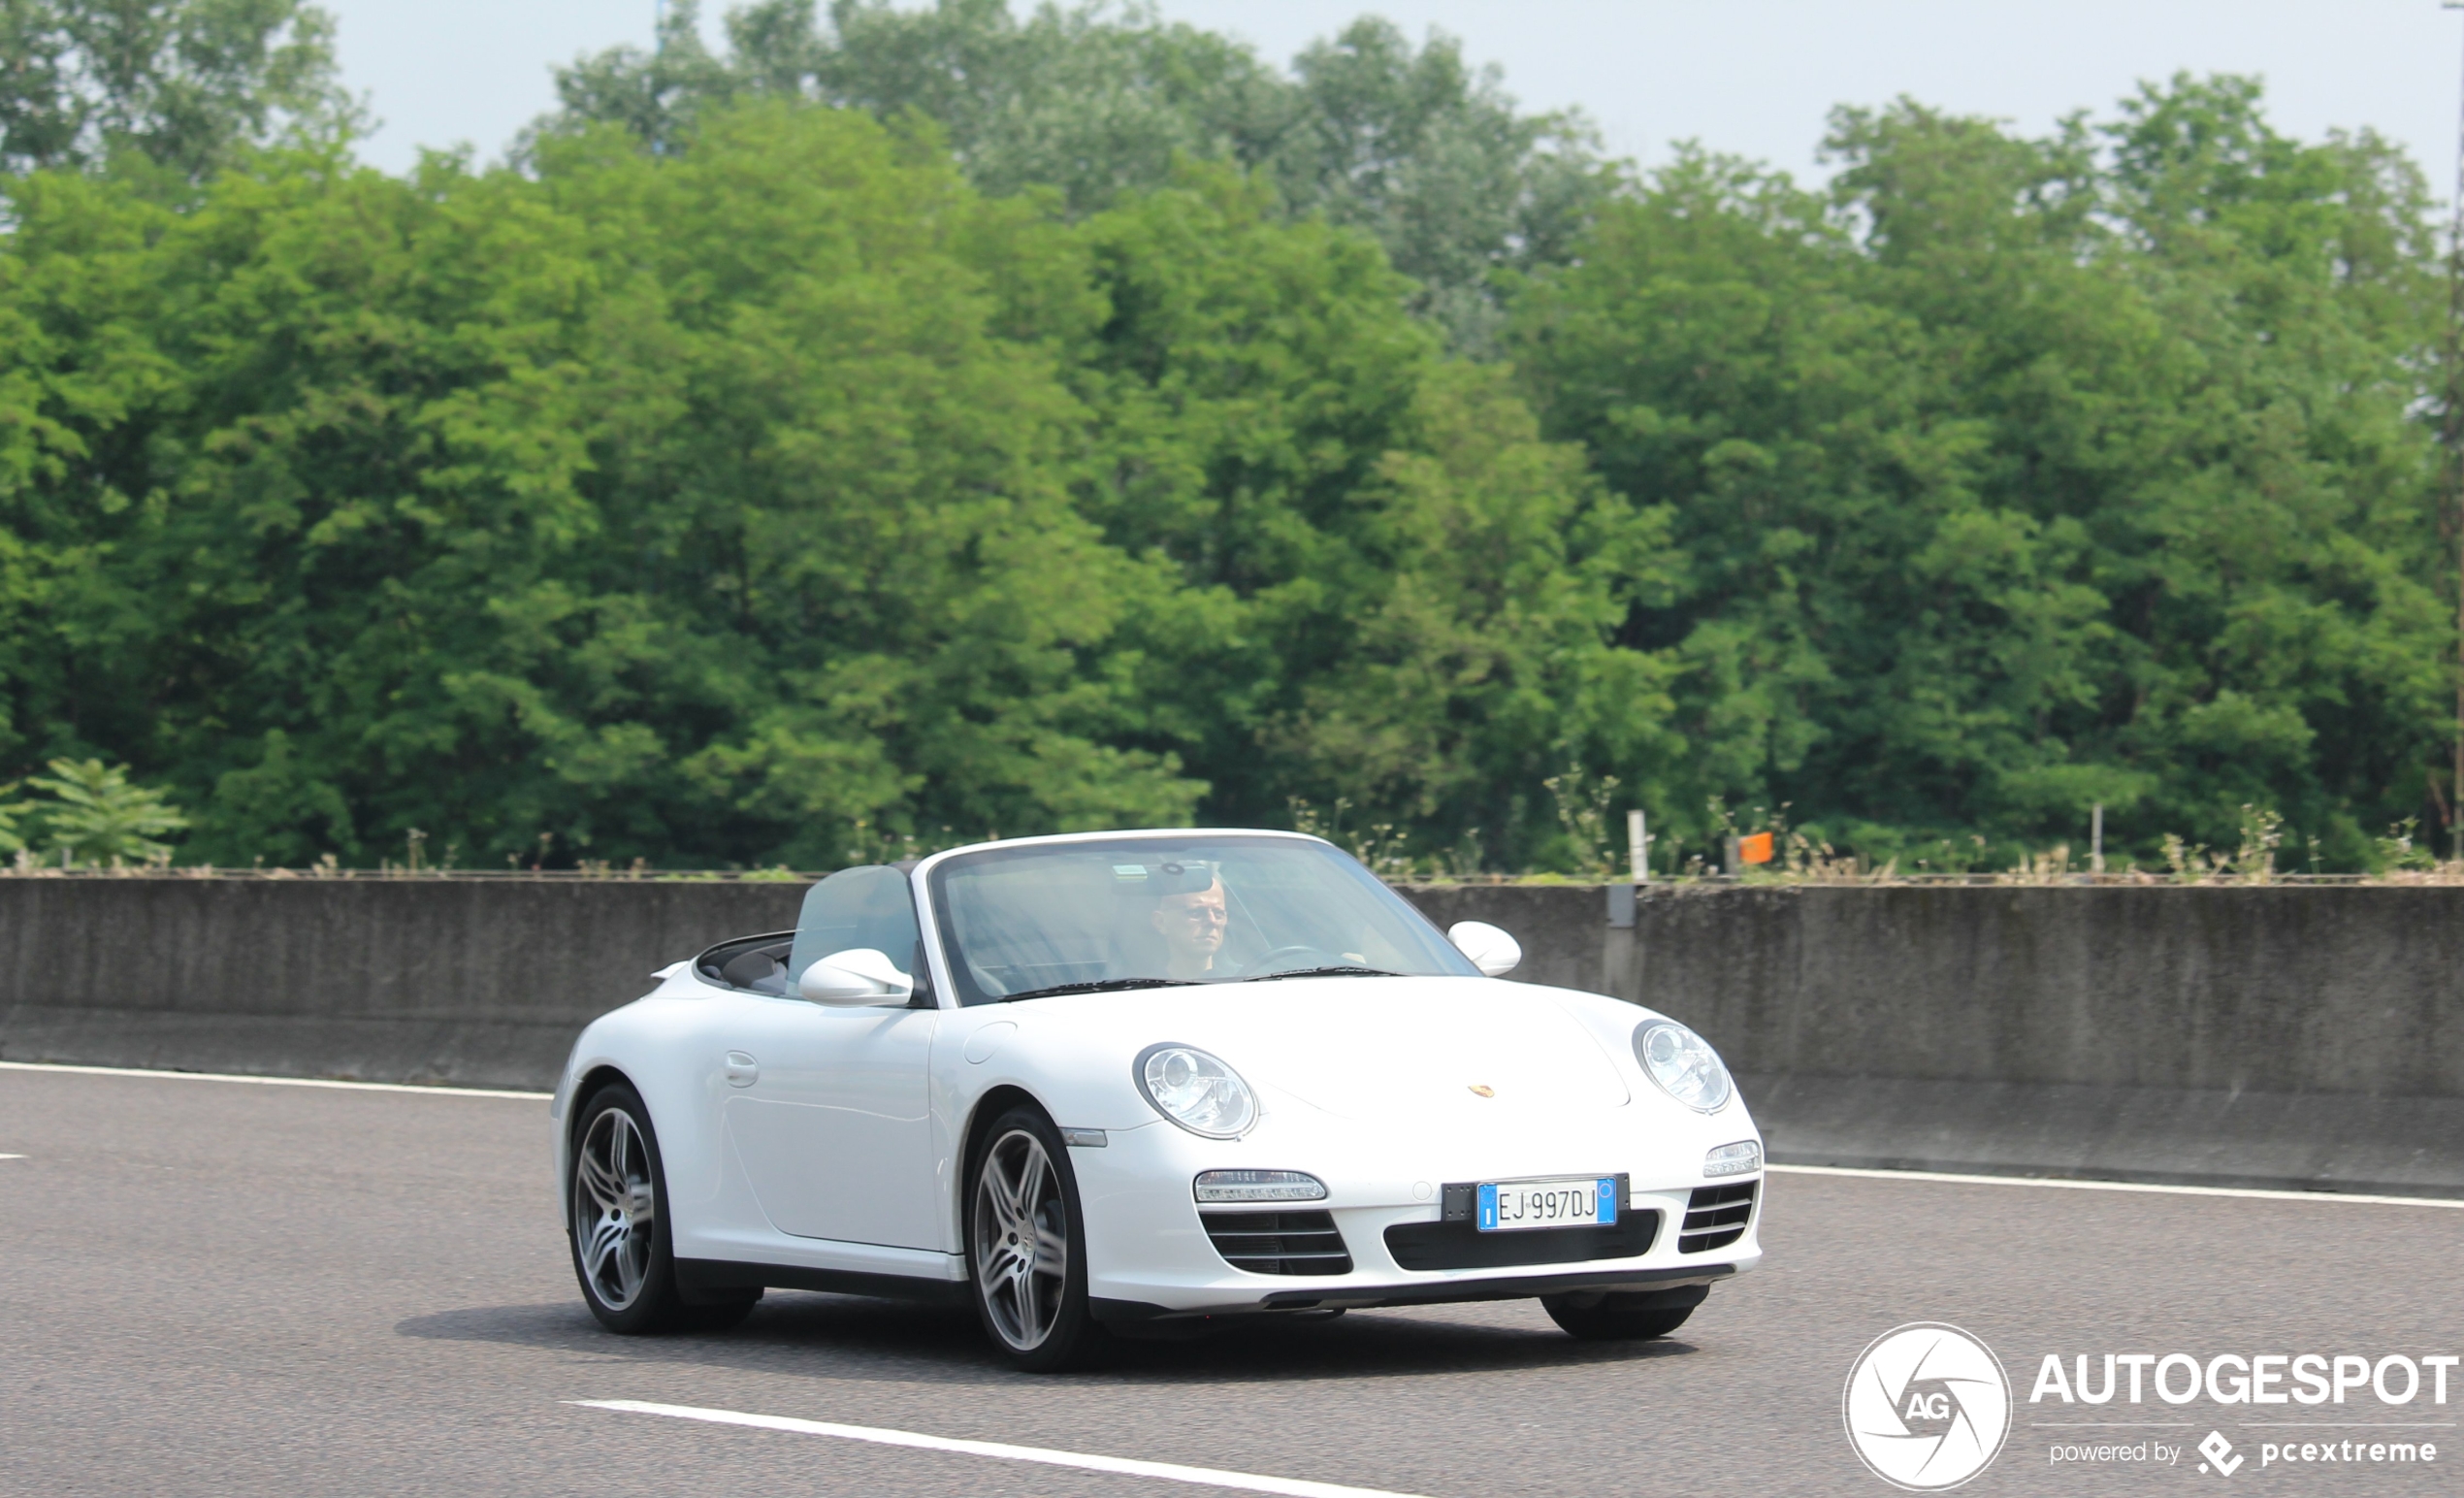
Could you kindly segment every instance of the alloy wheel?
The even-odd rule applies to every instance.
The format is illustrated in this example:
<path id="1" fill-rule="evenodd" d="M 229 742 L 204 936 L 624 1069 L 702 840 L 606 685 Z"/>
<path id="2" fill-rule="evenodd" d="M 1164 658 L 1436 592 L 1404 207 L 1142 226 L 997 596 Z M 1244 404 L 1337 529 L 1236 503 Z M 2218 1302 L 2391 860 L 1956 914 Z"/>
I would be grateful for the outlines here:
<path id="1" fill-rule="evenodd" d="M 652 1259 L 656 1221 L 656 1196 L 650 1174 L 649 1155 L 634 1120 L 621 1108 L 609 1108 L 592 1121 L 578 1153 L 574 1174 L 573 1219 L 579 1258 L 589 1290 L 610 1311 L 625 1311 L 641 1294 Z"/>
<path id="2" fill-rule="evenodd" d="M 998 1335 L 1016 1351 L 1030 1351 L 1050 1338 L 1061 1315 L 1067 1280 L 1069 1247 L 1066 1211 L 1061 1183 L 1041 1140 L 1024 1129 L 1012 1129 L 991 1146 L 980 1166 L 972 1229 L 974 1271 L 988 1316 Z"/>

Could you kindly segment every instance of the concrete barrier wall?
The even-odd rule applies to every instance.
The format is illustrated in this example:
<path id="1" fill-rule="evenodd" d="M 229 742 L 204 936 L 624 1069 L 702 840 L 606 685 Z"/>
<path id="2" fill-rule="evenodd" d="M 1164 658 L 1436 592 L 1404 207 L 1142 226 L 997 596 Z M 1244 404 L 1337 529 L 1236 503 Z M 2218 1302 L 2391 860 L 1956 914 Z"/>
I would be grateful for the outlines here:
<path id="1" fill-rule="evenodd" d="M 0 1059 L 536 1089 L 550 1087 L 576 1034 L 590 1019 L 650 989 L 649 972 L 730 935 L 792 928 L 803 887 L 766 882 L 608 883 L 493 880 L 204 880 L 175 879 L 0 879 Z"/>
<path id="2" fill-rule="evenodd" d="M 2464 1183 L 2464 888 L 1775 887 L 1644 894 L 1632 928 L 1611 928 L 1600 888 L 1475 886 L 1405 892 L 1440 924 L 1484 919 L 1516 933 L 1528 956 L 1517 976 L 1643 1001 L 1702 1030 L 1736 1068 L 1778 1160 L 2454 1194 Z M 0 1058 L 544 1089 L 583 1023 L 648 987 L 648 972 L 727 936 L 792 926 L 799 886 L 762 883 L 0 879 Z"/>
<path id="3" fill-rule="evenodd" d="M 1741 1077 L 1775 1157 L 1784 1161 L 2446 1194 L 2464 1192 L 2464 888 L 2448 887 L 1768 887 L 1644 894 L 1632 930 L 1609 929 L 1601 892 L 1471 888 L 1414 893 L 1439 924 L 1483 918 L 1518 933 L 1529 957 L 1520 977 L 1619 994 L 1678 1017 L 1709 1037 Z"/>

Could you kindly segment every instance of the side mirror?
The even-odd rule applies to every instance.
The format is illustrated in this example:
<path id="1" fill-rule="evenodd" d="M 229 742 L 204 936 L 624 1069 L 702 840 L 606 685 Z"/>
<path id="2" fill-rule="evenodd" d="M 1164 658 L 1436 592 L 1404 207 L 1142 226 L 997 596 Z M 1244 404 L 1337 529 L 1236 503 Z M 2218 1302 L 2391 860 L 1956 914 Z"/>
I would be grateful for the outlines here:
<path id="1" fill-rule="evenodd" d="M 796 982 L 801 997 L 818 1004 L 848 1007 L 906 1004 L 914 992 L 914 981 L 879 950 L 859 948 L 837 952 L 811 963 Z"/>
<path id="2" fill-rule="evenodd" d="M 1511 935 L 1500 928 L 1483 922 L 1466 921 L 1452 926 L 1447 932 L 1448 939 L 1487 977 L 1502 977 L 1519 965 L 1522 956 L 1521 947 Z"/>

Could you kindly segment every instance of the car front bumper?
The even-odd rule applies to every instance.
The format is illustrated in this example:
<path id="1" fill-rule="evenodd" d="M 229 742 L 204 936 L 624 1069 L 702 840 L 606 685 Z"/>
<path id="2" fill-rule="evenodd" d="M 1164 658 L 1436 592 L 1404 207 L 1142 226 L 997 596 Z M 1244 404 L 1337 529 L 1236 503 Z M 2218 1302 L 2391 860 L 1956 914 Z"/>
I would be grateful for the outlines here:
<path id="1" fill-rule="evenodd" d="M 1483 1130 L 1479 1135 L 1399 1141 L 1381 1131 L 1315 1129 L 1278 1141 L 1269 1129 L 1236 1143 L 1202 1140 L 1163 1123 L 1109 1133 L 1104 1147 L 1070 1149 L 1086 1226 L 1088 1292 L 1098 1319 L 1120 1322 L 1253 1313 L 1518 1298 L 1583 1290 L 1648 1291 L 1705 1285 L 1753 1268 L 1760 1260 L 1761 1172 L 1706 1182 L 1701 1164 L 1709 1146 L 1758 1136 L 1739 1108 L 1675 1132 L 1656 1126 L 1643 1138 L 1639 1119 L 1574 1130 L 1543 1126 Z M 1445 1184 L 1617 1174 L 1629 1178 L 1621 1214 L 1657 1213 L 1647 1248 L 1616 1256 L 1569 1258 L 1565 1230 L 1475 1235 L 1466 1222 L 1435 1229 L 1481 1261 L 1462 1267 L 1406 1268 L 1388 1229 L 1443 1222 Z M 1208 1231 L 1208 1216 L 1326 1213 L 1351 1261 L 1343 1273 L 1263 1273 L 1232 1266 Z M 1326 1183 L 1326 1200 L 1289 1203 L 1198 1204 L 1191 1184 L 1202 1169 L 1243 1167 L 1304 1170 Z M 1750 1185 L 1754 1198 L 1738 1236 L 1688 1234 L 1683 1226 L 1701 1189 Z M 1535 1261 L 1513 1262 L 1525 1241 Z"/>

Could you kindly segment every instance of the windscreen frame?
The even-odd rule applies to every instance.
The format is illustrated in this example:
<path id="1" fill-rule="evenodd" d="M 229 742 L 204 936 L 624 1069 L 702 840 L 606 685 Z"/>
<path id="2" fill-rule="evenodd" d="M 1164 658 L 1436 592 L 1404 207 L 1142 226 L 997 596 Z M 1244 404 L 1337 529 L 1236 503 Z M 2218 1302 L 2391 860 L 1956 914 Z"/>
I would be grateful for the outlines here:
<path id="1" fill-rule="evenodd" d="M 965 1007 L 1012 1001 L 1008 995 L 984 992 L 959 946 L 949 888 L 950 871 L 994 863 L 1020 861 L 1079 849 L 1095 855 L 1110 847 L 1147 859 L 1159 852 L 1187 852 L 1194 863 L 1214 859 L 1220 850 L 1244 846 L 1303 846 L 1360 888 L 1424 941 L 1443 977 L 1478 977 L 1478 970 L 1431 920 L 1352 857 L 1326 841 L 1301 833 L 1190 830 L 1168 833 L 1108 833 L 983 845 L 936 856 L 916 872 L 929 916 L 931 951 L 948 977 L 946 993 L 956 1005 Z M 1208 986 L 1222 986 L 1248 980 L 1228 977 Z"/>

